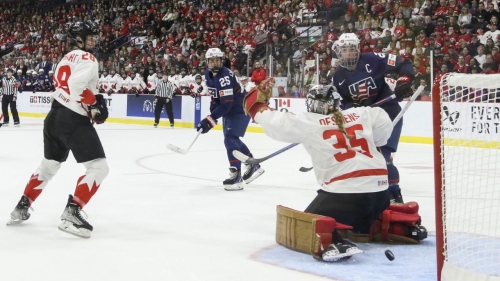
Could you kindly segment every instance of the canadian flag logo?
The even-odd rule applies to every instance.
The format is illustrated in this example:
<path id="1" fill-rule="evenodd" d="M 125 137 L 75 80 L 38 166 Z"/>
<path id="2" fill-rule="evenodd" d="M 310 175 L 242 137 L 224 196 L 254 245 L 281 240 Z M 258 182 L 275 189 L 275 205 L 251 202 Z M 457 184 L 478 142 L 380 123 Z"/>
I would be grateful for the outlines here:
<path id="1" fill-rule="evenodd" d="M 290 99 L 279 99 L 279 107 L 290 107 Z"/>

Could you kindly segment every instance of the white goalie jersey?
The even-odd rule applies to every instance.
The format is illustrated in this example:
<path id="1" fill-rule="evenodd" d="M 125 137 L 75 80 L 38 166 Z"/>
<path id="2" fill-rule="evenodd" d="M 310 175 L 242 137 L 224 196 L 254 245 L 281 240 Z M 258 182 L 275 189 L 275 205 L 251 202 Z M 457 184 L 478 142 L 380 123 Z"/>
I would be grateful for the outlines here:
<path id="1" fill-rule="evenodd" d="M 57 66 L 53 79 L 55 90 L 52 97 L 64 106 L 77 113 L 86 116 L 88 111 L 87 106 L 93 104 L 96 100 L 95 95 L 98 94 L 98 63 L 95 57 L 90 53 L 80 50 L 73 50 L 64 56 Z"/>
<path id="2" fill-rule="evenodd" d="M 297 114 L 268 110 L 255 114 L 255 120 L 264 128 L 265 134 L 276 140 L 291 143 L 301 143 L 308 152 L 311 157 L 316 178 L 324 191 L 336 193 L 362 193 L 382 191 L 388 189 L 388 174 L 384 157 L 377 151 L 377 147 L 385 145 L 392 132 L 393 126 L 388 114 L 381 108 L 360 107 L 341 111 L 344 117 L 346 133 L 352 138 L 347 138 L 338 128 L 332 115 L 324 115 L 307 112 Z"/>

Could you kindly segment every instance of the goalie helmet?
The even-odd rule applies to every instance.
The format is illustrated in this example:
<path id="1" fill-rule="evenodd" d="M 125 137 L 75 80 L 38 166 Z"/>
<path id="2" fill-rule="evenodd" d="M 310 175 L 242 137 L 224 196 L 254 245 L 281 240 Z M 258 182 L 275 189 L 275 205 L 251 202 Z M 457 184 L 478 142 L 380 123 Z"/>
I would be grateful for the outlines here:
<path id="1" fill-rule="evenodd" d="M 308 112 L 310 112 L 327 115 L 334 111 L 339 110 L 340 101 L 341 97 L 334 86 L 329 84 L 327 85 L 323 85 L 319 84 L 312 87 L 309 91 L 306 96 L 306 104 Z"/>
<path id="2" fill-rule="evenodd" d="M 222 68 L 222 61 L 223 55 L 222 51 L 218 48 L 209 48 L 206 53 L 205 58 L 206 56 L 206 62 L 210 71 L 215 73 L 219 72 Z M 210 60 L 214 58 L 219 58 L 219 60 L 214 60 Z"/>
<path id="3" fill-rule="evenodd" d="M 352 33 L 345 33 L 340 36 L 338 41 L 334 45 L 334 49 L 340 62 L 340 66 L 347 69 L 351 71 L 356 68 L 360 53 L 360 42 L 356 34 Z"/>
<path id="4" fill-rule="evenodd" d="M 93 22 L 89 20 L 82 22 L 76 22 L 70 25 L 68 29 L 67 36 L 67 40 L 68 38 L 70 44 L 85 51 L 90 52 L 94 51 L 98 44 L 98 29 L 97 25 Z M 87 40 L 89 36 L 93 36 L 94 46 L 87 46 Z"/>

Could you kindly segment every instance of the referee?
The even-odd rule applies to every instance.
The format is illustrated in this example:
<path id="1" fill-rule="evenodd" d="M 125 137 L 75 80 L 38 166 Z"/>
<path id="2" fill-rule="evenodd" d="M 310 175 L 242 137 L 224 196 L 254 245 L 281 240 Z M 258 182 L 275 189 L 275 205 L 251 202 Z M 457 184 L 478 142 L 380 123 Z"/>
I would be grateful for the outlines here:
<path id="1" fill-rule="evenodd" d="M 3 96 L 2 103 L 2 111 L 4 118 L 3 126 L 9 126 L 9 120 L 8 107 L 10 103 L 10 108 L 14 121 L 14 125 L 18 127 L 20 122 L 16 103 L 19 83 L 17 79 L 13 75 L 14 71 L 10 67 L 7 71 L 7 76 L 2 78 L 1 83 L 1 87 Z"/>
<path id="2" fill-rule="evenodd" d="M 170 122 L 170 127 L 173 128 L 174 126 L 174 120 L 172 104 L 172 100 L 176 87 L 174 83 L 168 81 L 168 75 L 165 73 L 163 73 L 162 80 L 159 81 L 156 87 L 155 96 L 155 120 L 154 127 L 157 128 L 159 122 L 161 110 L 165 104 L 166 111 Z"/>

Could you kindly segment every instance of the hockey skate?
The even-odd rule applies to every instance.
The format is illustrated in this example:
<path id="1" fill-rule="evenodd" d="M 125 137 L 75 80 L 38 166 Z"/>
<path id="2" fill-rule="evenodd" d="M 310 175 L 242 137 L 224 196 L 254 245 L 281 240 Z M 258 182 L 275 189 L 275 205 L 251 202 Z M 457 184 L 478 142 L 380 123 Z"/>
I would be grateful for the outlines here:
<path id="1" fill-rule="evenodd" d="M 158 127 L 158 123 L 154 123 L 154 128 L 157 128 Z"/>
<path id="2" fill-rule="evenodd" d="M 29 209 L 33 210 L 29 205 L 29 198 L 23 195 L 22 197 L 11 214 L 11 219 L 7 222 L 7 226 L 20 224 L 30 218 L 30 216 Z"/>
<path id="3" fill-rule="evenodd" d="M 61 222 L 58 228 L 62 231 L 79 237 L 86 238 L 90 238 L 93 228 L 86 220 L 86 215 L 81 209 L 78 205 L 72 202 L 74 196 L 70 195 L 69 196 L 68 202 L 64 211 L 61 217 Z M 84 219 L 82 215 L 82 211 L 85 215 Z"/>
<path id="4" fill-rule="evenodd" d="M 335 244 L 330 244 L 322 253 L 322 260 L 328 262 L 335 262 L 349 259 L 351 257 L 356 254 L 362 253 L 363 251 L 357 248 L 357 246 L 347 241 L 345 241 Z"/>
<path id="5" fill-rule="evenodd" d="M 390 192 L 390 202 L 391 204 L 395 203 L 404 204 L 403 197 L 402 199 L 401 191 L 399 190 L 397 191 Z"/>
<path id="6" fill-rule="evenodd" d="M 20 123 L 18 122 L 14 122 L 14 126 L 16 127 L 20 127 Z"/>
<path id="7" fill-rule="evenodd" d="M 261 168 L 262 167 L 258 164 L 248 164 L 247 163 L 245 172 L 242 177 L 243 181 L 247 184 L 251 183 L 252 181 L 256 179 L 260 176 L 265 172 L 265 170 Z"/>
<path id="8" fill-rule="evenodd" d="M 227 191 L 236 191 L 243 190 L 243 180 L 241 176 L 241 172 L 234 167 L 229 167 L 230 173 L 230 177 L 223 182 L 224 188 Z"/>

